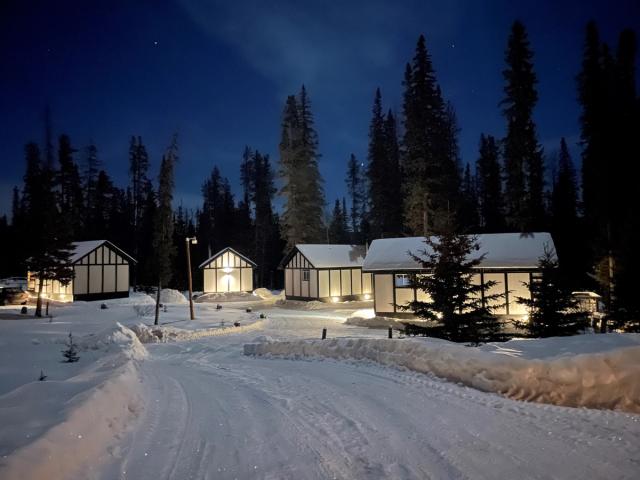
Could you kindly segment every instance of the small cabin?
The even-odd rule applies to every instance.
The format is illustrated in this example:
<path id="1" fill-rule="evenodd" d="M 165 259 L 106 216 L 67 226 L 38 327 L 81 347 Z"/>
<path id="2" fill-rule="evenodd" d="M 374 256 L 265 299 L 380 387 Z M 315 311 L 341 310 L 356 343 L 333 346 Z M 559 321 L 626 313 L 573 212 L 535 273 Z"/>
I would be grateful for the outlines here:
<path id="1" fill-rule="evenodd" d="M 203 271 L 204 283 L 204 293 L 248 292 L 254 291 L 254 270 L 257 266 L 252 260 L 231 248 L 227 247 L 214 255 L 202 263 L 199 267 Z"/>
<path id="2" fill-rule="evenodd" d="M 82 300 L 87 301 L 126 297 L 129 297 L 130 275 L 130 265 L 137 261 L 112 243 L 106 240 L 97 240 L 93 241 L 73 242 L 70 260 L 70 264 L 74 272 L 74 277 L 66 286 L 55 280 L 44 280 L 42 295 L 53 300 L 64 301 Z M 27 290 L 37 295 L 38 287 L 38 276 L 28 271 L 27 278 Z"/>
<path id="3" fill-rule="evenodd" d="M 471 258 L 486 255 L 477 269 L 475 280 L 478 284 L 493 281 L 495 285 L 486 290 L 486 295 L 503 294 L 503 299 L 494 301 L 495 305 L 504 304 L 492 310 L 494 314 L 521 317 L 528 313 L 525 306 L 517 302 L 517 297 L 531 298 L 531 293 L 526 284 L 530 284 L 539 272 L 538 261 L 546 249 L 555 249 L 550 233 L 543 232 L 522 234 L 518 233 L 490 234 L 477 235 L 479 250 Z M 409 252 L 419 256 L 428 248 L 423 237 L 376 239 L 371 244 L 363 265 L 363 271 L 373 275 L 374 307 L 377 316 L 412 316 L 411 312 L 398 308 L 412 301 L 428 301 L 428 294 L 412 286 L 411 279 L 413 275 L 428 274 L 419 262 L 412 257 Z"/>
<path id="4" fill-rule="evenodd" d="M 365 246 L 359 245 L 303 244 L 299 244 L 294 247 L 282 261 L 279 268 L 284 269 L 285 273 L 285 295 L 287 299 L 303 300 L 336 301 L 355 300 L 369 300 L 373 292 L 371 273 L 363 273 L 362 269 L 365 253 Z"/>

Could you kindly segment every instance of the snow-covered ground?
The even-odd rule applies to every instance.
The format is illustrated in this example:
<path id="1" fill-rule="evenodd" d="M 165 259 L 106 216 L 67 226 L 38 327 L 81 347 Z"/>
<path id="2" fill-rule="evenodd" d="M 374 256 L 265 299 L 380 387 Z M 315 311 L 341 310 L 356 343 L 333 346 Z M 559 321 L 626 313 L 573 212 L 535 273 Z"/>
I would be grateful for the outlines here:
<path id="1" fill-rule="evenodd" d="M 188 304 L 169 304 L 161 316 L 162 330 L 178 330 L 182 336 L 165 343 L 139 343 L 128 327 L 153 324 L 150 297 L 140 296 L 106 302 L 108 309 L 100 309 L 100 302 L 55 306 L 53 322 L 41 319 L 0 320 L 0 478 L 128 478 L 132 479 L 243 478 L 637 478 L 640 471 L 640 415 L 617 411 L 565 407 L 517 401 L 408 369 L 372 361 L 340 360 L 317 356 L 292 359 L 242 354 L 245 344 L 268 346 L 319 339 L 323 327 L 328 329 L 325 346 L 349 342 L 384 343 L 387 332 L 344 323 L 360 305 L 325 305 L 322 309 L 285 308 L 271 300 L 234 299 L 216 311 L 216 303 L 196 303 L 196 321 L 188 321 Z M 639 347 L 637 335 L 591 335 L 566 339 L 524 340 L 473 348 L 446 345 L 503 361 L 557 360 L 572 361 L 574 351 L 599 355 L 621 354 Z M 80 343 L 80 363 L 62 364 L 60 351 L 69 330 Z M 425 349 L 444 344 L 428 340 L 393 339 L 396 345 L 413 343 Z M 228 328 L 236 321 L 253 329 Z M 37 381 L 41 368 L 48 377 L 43 383 Z M 222 334 L 200 336 L 218 328 Z"/>

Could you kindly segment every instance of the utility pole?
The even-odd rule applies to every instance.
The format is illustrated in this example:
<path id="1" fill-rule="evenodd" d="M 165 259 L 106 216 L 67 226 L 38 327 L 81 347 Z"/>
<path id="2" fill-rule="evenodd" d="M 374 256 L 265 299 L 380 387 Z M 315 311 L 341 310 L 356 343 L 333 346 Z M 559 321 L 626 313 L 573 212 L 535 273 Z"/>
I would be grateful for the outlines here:
<path id="1" fill-rule="evenodd" d="M 188 275 L 189 304 L 190 312 L 190 319 L 193 320 L 195 319 L 193 302 L 192 283 L 192 274 L 190 252 L 190 248 L 191 244 L 197 244 L 197 237 L 186 237 L 186 251 Z"/>

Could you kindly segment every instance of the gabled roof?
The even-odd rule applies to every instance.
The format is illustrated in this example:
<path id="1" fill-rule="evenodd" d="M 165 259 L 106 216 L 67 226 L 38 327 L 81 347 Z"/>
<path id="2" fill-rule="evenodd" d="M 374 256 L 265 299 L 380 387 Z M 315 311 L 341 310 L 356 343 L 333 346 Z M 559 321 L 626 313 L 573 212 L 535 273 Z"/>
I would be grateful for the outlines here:
<path id="1" fill-rule="evenodd" d="M 229 251 L 236 255 L 240 257 L 246 262 L 253 266 L 253 267 L 257 267 L 257 264 L 244 255 L 238 252 L 230 247 L 226 247 L 215 254 L 208 259 L 201 263 L 198 268 L 204 268 L 204 266 L 208 264 L 223 254 Z"/>
<path id="2" fill-rule="evenodd" d="M 365 254 L 365 247 L 361 245 L 312 244 L 297 244 L 281 262 L 279 268 L 284 268 L 296 252 L 300 252 L 314 268 L 361 267 L 363 263 Z"/>
<path id="3" fill-rule="evenodd" d="M 91 240 L 93 241 L 72 242 L 73 249 L 71 250 L 70 263 L 75 263 L 96 249 L 104 244 L 106 244 L 120 255 L 132 262 L 137 263 L 135 259 L 109 241 L 107 240 Z"/>
<path id="4" fill-rule="evenodd" d="M 554 244 L 550 234 L 546 232 L 537 232 L 524 234 L 516 233 L 484 234 L 477 235 L 480 250 L 472 256 L 473 259 L 485 253 L 485 257 L 479 267 L 484 268 L 536 268 L 540 257 L 544 254 L 545 248 L 554 249 Z M 380 239 L 372 241 L 363 265 L 363 271 L 421 270 L 422 266 L 410 256 L 409 252 L 419 256 L 428 247 L 424 242 L 424 237 L 407 237 L 403 238 Z"/>

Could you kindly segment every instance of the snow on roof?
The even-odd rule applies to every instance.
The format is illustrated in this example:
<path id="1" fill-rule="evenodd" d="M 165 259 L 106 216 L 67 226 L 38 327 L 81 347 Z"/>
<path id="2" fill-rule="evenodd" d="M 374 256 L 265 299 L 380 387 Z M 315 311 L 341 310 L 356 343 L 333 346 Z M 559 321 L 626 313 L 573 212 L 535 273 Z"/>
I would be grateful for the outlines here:
<path id="1" fill-rule="evenodd" d="M 365 247 L 362 245 L 346 245 L 324 244 L 300 244 L 295 246 L 305 258 L 316 268 L 361 267 L 363 263 L 365 254 Z"/>
<path id="2" fill-rule="evenodd" d="M 75 263 L 86 255 L 106 242 L 106 240 L 93 240 L 91 241 L 73 242 L 72 244 L 73 246 L 72 253 L 70 257 L 70 262 Z"/>
<path id="3" fill-rule="evenodd" d="M 109 244 L 109 247 L 116 250 L 120 255 L 134 262 L 136 261 L 129 255 L 107 240 L 94 240 L 90 241 L 72 242 L 73 249 L 71 250 L 70 263 L 75 263 L 92 251 L 106 243 Z"/>
<path id="4" fill-rule="evenodd" d="M 517 233 L 483 234 L 478 235 L 479 250 L 474 258 L 485 253 L 485 258 L 479 266 L 485 268 L 537 268 L 538 260 L 543 254 L 546 246 L 554 250 L 554 244 L 550 234 L 545 232 L 523 234 Z M 422 269 L 421 265 L 412 258 L 408 252 L 418 255 L 427 248 L 423 237 L 406 237 L 374 240 L 371 244 L 363 265 L 363 271 L 400 270 L 417 270 Z"/>

